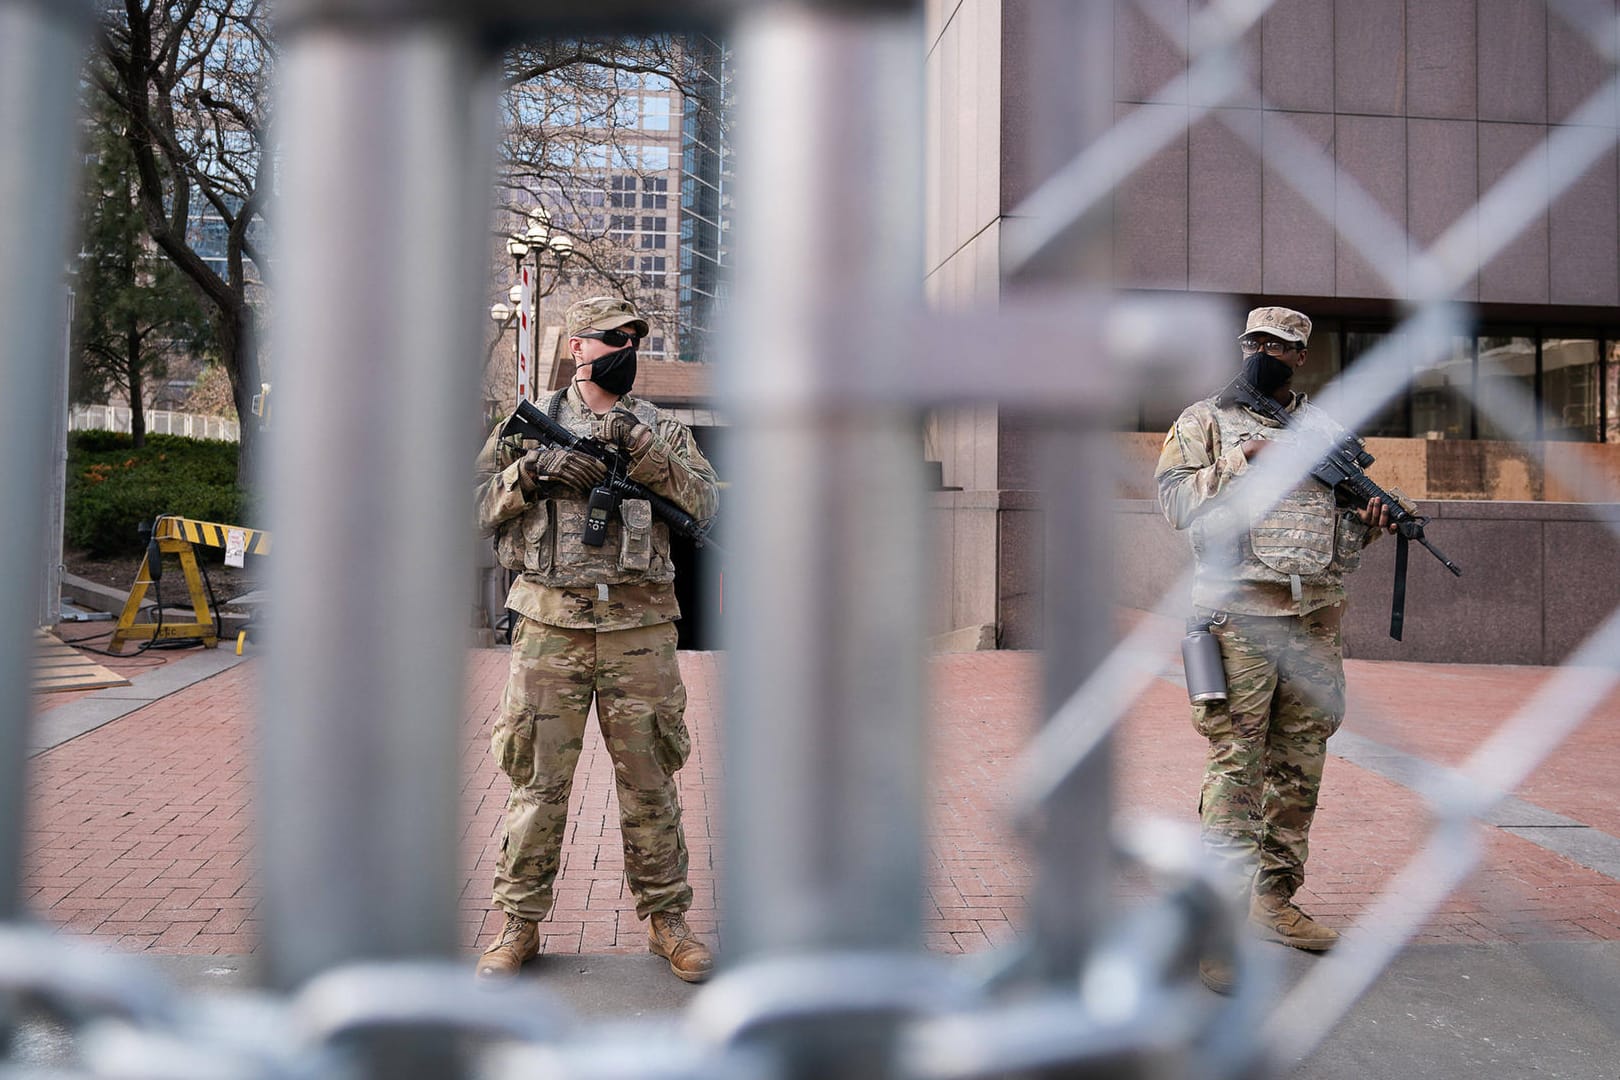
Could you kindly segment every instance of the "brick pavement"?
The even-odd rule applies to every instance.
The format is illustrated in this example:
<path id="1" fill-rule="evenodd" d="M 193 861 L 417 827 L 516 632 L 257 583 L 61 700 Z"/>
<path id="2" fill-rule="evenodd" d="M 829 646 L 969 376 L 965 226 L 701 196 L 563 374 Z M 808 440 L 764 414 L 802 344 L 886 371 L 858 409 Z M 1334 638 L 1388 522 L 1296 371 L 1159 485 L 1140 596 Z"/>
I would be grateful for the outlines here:
<path id="1" fill-rule="evenodd" d="M 25 900 L 52 923 L 134 951 L 240 954 L 254 950 L 258 932 L 250 874 L 250 724 L 257 664 L 250 661 L 40 755 L 32 775 Z M 946 952 L 977 952 L 1015 935 L 1033 873 L 1006 819 L 1007 779 L 1021 742 L 1037 717 L 1038 658 L 1030 653 L 981 653 L 932 659 L 934 777 L 924 930 L 927 947 Z M 1420 942 L 1620 940 L 1620 883 L 1505 832 L 1492 829 L 1486 867 L 1429 922 Z M 1351 662 L 1349 729 L 1439 761 L 1455 761 L 1526 697 L 1547 670 Z M 1348 925 L 1421 842 L 1426 823 L 1418 797 L 1391 781 L 1337 758 L 1329 762 L 1303 903 L 1333 924 Z M 588 736 L 573 794 L 555 913 L 544 929 L 547 952 L 640 952 L 645 940 L 623 882 L 610 763 L 595 735 Z M 1188 724 L 1183 690 L 1163 678 L 1152 681 L 1121 728 L 1116 769 L 1121 807 L 1192 822 L 1203 746 Z M 495 925 L 486 907 L 505 787 L 485 752 L 507 666 L 504 652 L 470 652 L 464 764 L 461 940 L 469 948 Z M 700 652 L 680 657 L 690 693 L 695 753 L 680 778 L 697 901 L 691 921 L 702 930 L 714 929 L 721 774 L 717 725 L 721 657 Z M 1619 694 L 1518 793 L 1527 800 L 1614 835 L 1620 760 Z"/>

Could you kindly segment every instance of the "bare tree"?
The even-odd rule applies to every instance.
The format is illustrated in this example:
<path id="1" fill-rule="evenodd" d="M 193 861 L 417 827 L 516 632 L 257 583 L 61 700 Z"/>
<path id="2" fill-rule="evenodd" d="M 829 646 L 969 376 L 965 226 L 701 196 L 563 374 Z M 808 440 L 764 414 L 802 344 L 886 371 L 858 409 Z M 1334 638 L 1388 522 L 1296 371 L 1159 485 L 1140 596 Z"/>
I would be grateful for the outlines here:
<path id="1" fill-rule="evenodd" d="M 105 12 L 91 79 L 116 109 L 135 165 L 140 209 L 153 242 L 195 286 L 209 309 L 219 362 L 228 373 L 237 415 L 250 415 L 252 396 L 260 391 L 265 264 L 261 249 L 276 150 L 269 140 L 269 97 L 276 52 L 266 25 L 266 0 L 129 0 Z M 592 40 L 542 40 L 516 47 L 502 56 L 506 118 L 498 198 L 502 227 L 522 232 L 532 209 L 543 206 L 575 242 L 560 293 L 613 292 L 637 299 L 652 320 L 674 326 L 671 267 L 650 274 L 627 229 L 628 212 L 615 215 L 613 181 L 636 182 L 639 198 L 671 202 L 667 220 L 676 221 L 680 191 L 670 191 L 670 158 L 678 170 L 680 135 L 668 110 L 660 131 L 656 103 L 683 96 L 693 76 L 683 39 L 666 36 Z M 492 237 L 490 271 L 496 290 L 503 293 L 513 269 L 497 237 Z M 253 476 L 258 430 L 244 424 L 239 466 L 243 476 Z M 664 250 L 673 257 L 676 236 Z"/>
<path id="2" fill-rule="evenodd" d="M 267 136 L 268 100 L 274 57 L 261 0 L 127 0 L 122 9 L 106 10 L 89 76 L 121 116 L 123 133 L 134 162 L 140 211 L 152 241 L 193 284 L 208 307 L 218 358 L 228 374 L 237 413 L 244 416 L 260 386 L 259 329 L 264 260 L 258 245 L 270 181 L 273 150 Z M 256 433 L 243 425 L 238 470 L 252 476 L 257 444 Z"/>
<path id="3" fill-rule="evenodd" d="M 635 209 L 651 209 L 654 198 L 672 222 L 679 207 L 679 189 L 669 190 L 669 174 L 680 167 L 679 107 L 668 109 L 669 99 L 684 100 L 694 79 L 687 39 L 675 35 L 603 39 L 531 42 L 507 52 L 503 59 L 507 92 L 503 100 L 505 127 L 500 174 L 500 200 L 508 221 L 517 222 L 534 206 L 545 207 L 553 227 L 566 231 L 575 242 L 562 292 L 566 295 L 579 291 L 614 292 L 637 300 L 651 320 L 673 324 L 673 286 L 661 286 L 636 261 L 645 255 L 624 223 Z M 637 206 L 627 192 L 638 191 L 647 205 Z M 674 255 L 674 236 L 669 247 L 658 250 Z"/>

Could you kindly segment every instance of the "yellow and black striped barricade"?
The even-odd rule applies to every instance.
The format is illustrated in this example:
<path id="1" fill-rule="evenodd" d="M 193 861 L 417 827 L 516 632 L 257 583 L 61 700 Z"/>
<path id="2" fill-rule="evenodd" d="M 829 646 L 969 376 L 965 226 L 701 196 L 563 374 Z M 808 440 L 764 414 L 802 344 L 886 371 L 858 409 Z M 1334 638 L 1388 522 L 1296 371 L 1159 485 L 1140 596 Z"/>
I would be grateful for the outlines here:
<path id="1" fill-rule="evenodd" d="M 109 646 L 110 652 L 119 653 L 125 643 L 132 640 L 179 640 L 200 639 L 205 647 L 214 648 L 218 641 L 218 625 L 204 585 L 194 549 L 197 545 L 222 548 L 231 553 L 265 555 L 270 549 L 270 533 L 262 530 L 195 520 L 174 516 L 161 516 L 154 523 L 152 539 L 113 633 Z M 161 577 L 162 567 L 152 567 L 155 547 L 158 559 L 167 554 L 177 555 L 185 578 L 192 608 L 192 622 L 174 622 L 159 612 L 158 621 L 149 623 L 135 621 L 141 604 L 156 575 Z"/>

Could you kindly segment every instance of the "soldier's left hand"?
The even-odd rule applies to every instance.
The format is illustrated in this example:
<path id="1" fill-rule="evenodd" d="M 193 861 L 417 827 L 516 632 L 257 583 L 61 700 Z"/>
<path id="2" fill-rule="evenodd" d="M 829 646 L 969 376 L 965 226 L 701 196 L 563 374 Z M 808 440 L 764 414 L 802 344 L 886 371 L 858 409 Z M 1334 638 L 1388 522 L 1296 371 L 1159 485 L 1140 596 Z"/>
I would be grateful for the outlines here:
<path id="1" fill-rule="evenodd" d="M 1366 507 L 1357 513 L 1362 523 L 1376 529 L 1381 529 L 1392 533 L 1396 531 L 1397 527 L 1391 520 L 1389 508 L 1378 497 L 1371 498 Z"/>
<path id="2" fill-rule="evenodd" d="M 652 429 L 626 410 L 615 408 L 604 417 L 594 422 L 595 437 L 606 443 L 619 445 L 633 456 L 643 453 L 652 442 L 653 434 Z"/>

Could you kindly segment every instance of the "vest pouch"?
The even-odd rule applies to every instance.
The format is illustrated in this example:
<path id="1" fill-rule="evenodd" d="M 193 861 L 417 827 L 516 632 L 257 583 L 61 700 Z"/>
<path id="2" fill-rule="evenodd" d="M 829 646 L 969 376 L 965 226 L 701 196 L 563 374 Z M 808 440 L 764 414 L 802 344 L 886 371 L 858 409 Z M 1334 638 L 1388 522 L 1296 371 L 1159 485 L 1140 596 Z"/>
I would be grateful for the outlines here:
<path id="1" fill-rule="evenodd" d="M 548 538 L 549 529 L 546 505 L 542 500 L 527 508 L 521 516 L 502 525 L 496 534 L 495 543 L 496 561 L 505 569 L 517 572 L 544 572 L 551 565 Z"/>
<path id="2" fill-rule="evenodd" d="M 627 571 L 645 571 L 650 568 L 653 553 L 652 530 L 653 523 L 651 503 L 644 499 L 622 499 L 618 505 L 622 523 L 619 563 L 620 568 Z"/>
<path id="3" fill-rule="evenodd" d="M 1307 577 L 1327 571 L 1336 553 L 1335 541 L 1338 512 L 1332 491 L 1319 486 L 1291 491 L 1268 513 L 1253 522 L 1250 529 L 1251 546 L 1257 561 L 1281 575 Z"/>
<path id="4" fill-rule="evenodd" d="M 1336 563 L 1339 571 L 1346 573 L 1356 570 L 1361 564 L 1364 530 L 1360 524 L 1341 512 L 1336 538 Z"/>
<path id="5" fill-rule="evenodd" d="M 543 500 L 526 510 L 519 520 L 519 531 L 522 542 L 522 562 L 519 568 L 527 572 L 543 572 L 550 567 L 549 532 L 547 505 Z"/>

